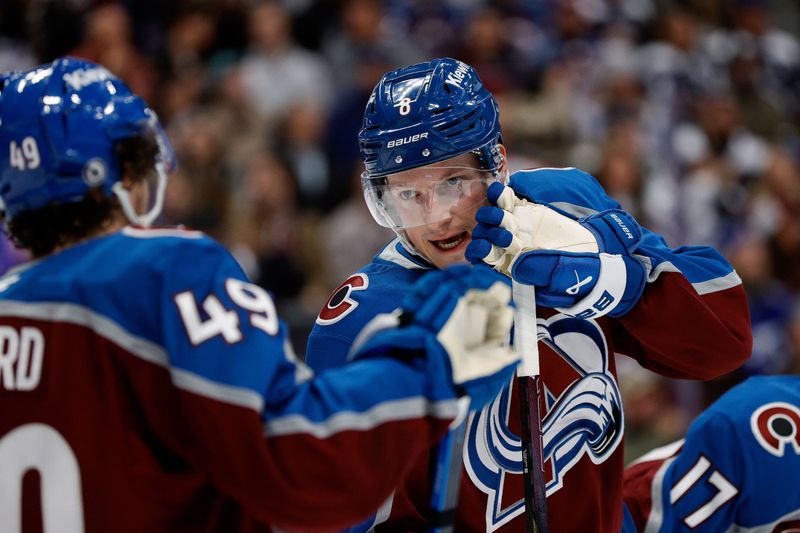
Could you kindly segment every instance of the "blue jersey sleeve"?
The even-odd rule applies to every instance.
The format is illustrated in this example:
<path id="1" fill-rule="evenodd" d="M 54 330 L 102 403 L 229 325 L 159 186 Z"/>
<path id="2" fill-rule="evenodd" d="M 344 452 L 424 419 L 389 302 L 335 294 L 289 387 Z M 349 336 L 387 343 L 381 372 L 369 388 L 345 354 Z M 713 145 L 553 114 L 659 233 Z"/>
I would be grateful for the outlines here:
<path id="1" fill-rule="evenodd" d="M 227 386 L 231 394 L 261 408 L 267 394 L 274 400 L 287 396 L 299 378 L 311 373 L 295 359 L 288 344 L 286 326 L 278 317 L 273 301 L 265 290 L 249 281 L 235 260 L 221 246 L 192 246 L 183 252 L 180 262 L 195 268 L 169 269 L 164 282 L 163 327 L 164 339 L 172 368 L 179 372 L 212 382 L 220 389 Z"/>
<path id="2" fill-rule="evenodd" d="M 752 343 L 747 300 L 739 277 L 725 258 L 710 246 L 687 246 L 671 248 L 660 235 L 642 227 L 643 236 L 639 245 L 632 252 L 632 256 L 642 263 L 647 274 L 645 288 L 638 300 L 628 313 L 619 318 L 615 346 L 617 352 L 634 358 L 646 368 L 667 376 L 698 379 L 709 379 L 733 370 L 749 357 Z M 513 173 L 509 184 L 519 194 L 533 201 L 547 205 L 577 220 L 610 209 L 620 209 L 620 204 L 608 196 L 598 182 L 591 175 L 574 168 L 544 168 Z"/>
<path id="3" fill-rule="evenodd" d="M 278 320 L 272 300 L 263 289 L 249 282 L 235 260 L 218 245 L 195 245 L 176 252 L 172 259 L 190 267 L 162 269 L 164 293 L 161 322 L 172 379 L 183 392 L 181 410 L 194 438 L 194 453 L 203 457 L 203 462 L 221 486 L 228 486 L 251 507 L 277 512 L 276 524 L 296 527 L 312 523 L 344 524 L 359 512 L 363 517 L 381 503 L 415 454 L 403 453 L 407 438 L 415 439 L 414 447 L 423 450 L 445 430 L 459 408 L 448 375 L 431 374 L 421 358 L 400 361 L 389 357 L 373 357 L 315 377 L 310 369 L 295 358 L 289 346 L 285 324 Z M 380 470 L 386 479 L 376 482 L 374 473 Z M 304 510 L 315 509 L 313 519 Z M 362 491 L 371 485 L 368 498 Z M 263 498 L 274 501 L 268 506 Z"/>

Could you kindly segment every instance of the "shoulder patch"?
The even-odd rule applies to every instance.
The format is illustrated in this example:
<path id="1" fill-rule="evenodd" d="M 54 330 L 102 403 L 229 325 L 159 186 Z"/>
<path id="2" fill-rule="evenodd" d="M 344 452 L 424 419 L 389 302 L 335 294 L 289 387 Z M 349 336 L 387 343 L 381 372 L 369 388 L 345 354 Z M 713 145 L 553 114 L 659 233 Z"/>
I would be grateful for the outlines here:
<path id="1" fill-rule="evenodd" d="M 750 419 L 751 429 L 759 444 L 767 451 L 773 455 L 781 458 L 785 455 L 787 446 L 791 446 L 796 454 L 800 454 L 800 409 L 793 405 L 783 402 L 773 402 L 761 406 L 753 413 Z"/>
<path id="2" fill-rule="evenodd" d="M 369 279 L 366 273 L 358 273 L 353 275 L 346 280 L 335 289 L 324 306 L 315 322 L 320 325 L 329 325 L 337 322 L 354 310 L 358 306 L 358 302 L 349 297 L 353 291 L 359 291 L 367 289 L 369 285 Z"/>

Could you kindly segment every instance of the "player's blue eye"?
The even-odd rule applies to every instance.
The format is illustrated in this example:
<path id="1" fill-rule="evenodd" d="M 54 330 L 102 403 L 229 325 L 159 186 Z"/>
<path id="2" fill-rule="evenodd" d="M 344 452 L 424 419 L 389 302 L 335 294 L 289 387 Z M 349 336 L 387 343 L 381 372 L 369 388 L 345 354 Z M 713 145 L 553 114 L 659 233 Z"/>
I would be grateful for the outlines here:
<path id="1" fill-rule="evenodd" d="M 446 179 L 447 184 L 452 186 L 456 186 L 462 183 L 463 179 L 461 176 L 452 176 Z"/>
<path id="2" fill-rule="evenodd" d="M 399 191 L 398 196 L 403 200 L 413 200 L 416 196 L 416 191 L 413 189 L 407 189 Z"/>

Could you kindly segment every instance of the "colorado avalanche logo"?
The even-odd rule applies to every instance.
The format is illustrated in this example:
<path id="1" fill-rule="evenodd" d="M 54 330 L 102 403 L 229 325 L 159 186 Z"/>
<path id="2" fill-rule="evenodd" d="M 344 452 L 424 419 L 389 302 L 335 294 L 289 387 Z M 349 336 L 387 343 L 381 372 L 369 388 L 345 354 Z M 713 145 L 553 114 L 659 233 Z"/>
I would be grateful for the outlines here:
<path id="1" fill-rule="evenodd" d="M 783 457 L 789 447 L 793 449 L 794 453 L 800 454 L 800 408 L 784 402 L 773 402 L 760 406 L 751 416 L 750 423 L 752 432 L 761 446 L 767 451 L 777 457 Z"/>
<path id="2" fill-rule="evenodd" d="M 353 275 L 346 280 L 338 287 L 334 291 L 324 306 L 316 320 L 317 324 L 322 325 L 329 325 L 337 322 L 354 310 L 358 306 L 358 302 L 349 297 L 353 291 L 365 290 L 369 285 L 369 279 L 367 275 L 363 273 L 358 273 Z"/>
<path id="3" fill-rule="evenodd" d="M 538 321 L 539 337 L 575 370 L 576 379 L 556 397 L 545 387 L 547 413 L 542 422 L 545 469 L 547 477 L 546 492 L 550 495 L 562 488 L 565 474 L 585 455 L 596 464 L 604 462 L 615 450 L 622 438 L 623 430 L 622 404 L 618 388 L 609 368 L 609 356 L 605 338 L 600 328 L 595 322 L 559 314 L 547 319 Z M 464 445 L 464 464 L 472 482 L 489 496 L 486 512 L 486 531 L 493 531 L 524 511 L 523 499 L 510 502 L 503 497 L 506 476 L 522 473 L 521 439 L 508 428 L 513 381 L 494 401 L 470 419 Z"/>

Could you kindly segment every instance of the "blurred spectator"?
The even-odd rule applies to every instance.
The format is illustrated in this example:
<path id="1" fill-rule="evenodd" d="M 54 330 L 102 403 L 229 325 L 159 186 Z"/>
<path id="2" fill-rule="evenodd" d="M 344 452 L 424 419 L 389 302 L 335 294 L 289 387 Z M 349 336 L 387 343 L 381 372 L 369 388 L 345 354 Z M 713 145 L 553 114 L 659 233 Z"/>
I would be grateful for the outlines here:
<path id="1" fill-rule="evenodd" d="M 798 76 L 800 69 L 800 39 L 776 27 L 771 23 L 768 0 L 737 0 L 731 3 L 730 15 L 733 21 L 734 36 L 739 48 L 756 59 L 762 70 L 759 83 L 765 93 L 777 98 L 777 104 L 783 109 L 794 113 L 798 112 L 800 80 Z"/>
<path id="2" fill-rule="evenodd" d="M 156 82 L 156 77 L 149 59 L 139 53 L 132 40 L 132 32 L 130 16 L 122 4 L 109 3 L 96 6 L 85 15 L 85 26 L 83 40 L 70 54 L 102 64 L 112 72 L 124 80 L 133 91 L 149 102 L 153 101 Z"/>
<path id="3" fill-rule="evenodd" d="M 353 173 L 351 182 L 352 193 L 346 202 L 333 210 L 321 230 L 320 242 L 325 264 L 325 283 L 329 290 L 362 266 L 370 262 L 372 258 L 383 246 L 394 238 L 393 230 L 376 225 L 361 194 L 360 171 Z"/>
<path id="4" fill-rule="evenodd" d="M 80 43 L 84 36 L 85 26 L 83 19 L 83 14 L 90 4 L 90 0 L 43 0 L 34 2 L 23 2 L 27 7 L 27 33 L 36 58 L 35 64 L 50 61 L 71 51 Z M 1 4 L 12 6 L 14 2 L 5 1 Z M 12 32 L 17 32 L 26 26 L 18 26 Z"/>
<path id="5" fill-rule="evenodd" d="M 251 157 L 273 141 L 266 123 L 253 111 L 246 94 L 241 70 L 232 65 L 216 72 L 209 80 L 210 89 L 207 93 L 211 100 L 205 107 L 209 123 L 213 124 L 219 139 L 223 143 L 222 152 L 223 159 L 222 166 L 226 175 L 226 183 L 230 190 L 230 194 L 235 196 L 241 185 L 241 178 Z"/>
<path id="6" fill-rule="evenodd" d="M 643 211 L 641 196 L 642 192 L 642 169 L 641 162 L 637 155 L 640 151 L 637 147 L 641 142 L 637 123 L 619 123 L 612 129 L 602 154 L 600 164 L 594 173 L 610 196 L 619 201 L 624 209 L 635 216 L 643 224 L 648 224 L 647 216 Z"/>
<path id="7" fill-rule="evenodd" d="M 751 215 L 751 226 L 761 231 L 769 243 L 775 277 L 787 285 L 794 294 L 800 293 L 800 217 L 800 168 L 785 150 L 773 150 L 770 164 L 761 181 L 761 187 L 753 192 Z"/>
<path id="8" fill-rule="evenodd" d="M 576 135 L 572 117 L 571 82 L 569 72 L 561 66 L 553 66 L 546 71 L 541 86 L 541 90 L 535 93 L 520 91 L 498 95 L 498 103 L 501 109 L 501 116 L 504 141 L 509 147 L 515 158 L 524 154 L 528 154 L 551 165 L 572 165 L 567 161 L 567 154 L 574 141 Z"/>
<path id="9" fill-rule="evenodd" d="M 216 22 L 211 12 L 206 9 L 195 8 L 179 14 L 168 29 L 165 53 L 162 57 L 160 69 L 169 75 L 178 78 L 186 77 L 199 70 L 205 70 L 209 51 L 214 43 L 216 36 Z"/>
<path id="10" fill-rule="evenodd" d="M 219 238 L 225 220 L 228 204 L 228 197 L 231 190 L 223 168 L 225 145 L 217 124 L 207 112 L 198 111 L 187 115 L 172 124 L 169 131 L 171 140 L 180 164 L 181 174 L 190 182 L 182 209 L 184 219 L 179 221 Z"/>
<path id="11" fill-rule="evenodd" d="M 36 63 L 32 48 L 27 40 L 27 34 L 26 30 L 28 26 L 25 19 L 25 3 L 21 0 L 6 0 L 0 4 L 0 71 L 25 70 L 35 65 Z"/>
<path id="12" fill-rule="evenodd" d="M 486 6 L 471 12 L 466 23 L 465 33 L 459 45 L 454 51 L 454 56 L 471 65 L 480 72 L 481 80 L 490 92 L 499 96 L 517 89 L 520 78 L 517 68 L 520 59 L 515 56 L 515 51 L 512 47 L 506 25 L 506 20 L 502 13 L 493 7 Z"/>
<path id="13" fill-rule="evenodd" d="M 395 38 L 410 42 L 419 47 L 425 57 L 435 57 L 452 54 L 452 49 L 459 41 L 464 19 L 470 12 L 484 4 L 481 0 L 387 0 L 384 4 L 386 8 L 385 32 L 394 34 Z"/>
<path id="14" fill-rule="evenodd" d="M 740 124 L 738 102 L 728 93 L 713 93 L 697 101 L 697 122 L 685 121 L 676 128 L 672 140 L 673 153 L 679 169 L 685 172 L 682 197 L 679 216 L 685 217 L 685 239 L 690 244 L 705 243 L 723 247 L 742 227 L 746 220 L 747 198 L 747 188 L 765 171 L 770 154 L 766 142 L 753 134 Z"/>
<path id="15" fill-rule="evenodd" d="M 701 29 L 696 16 L 689 9 L 673 6 L 661 13 L 656 24 L 656 38 L 640 47 L 638 54 L 641 78 L 645 88 L 647 124 L 649 139 L 648 147 L 656 165 L 674 173 L 675 162 L 670 151 L 672 133 L 676 125 L 689 117 L 694 100 L 707 89 L 714 89 L 717 83 L 724 83 L 725 77 L 717 74 L 712 63 L 705 53 L 699 36 Z"/>
<path id="16" fill-rule="evenodd" d="M 280 159 L 271 154 L 261 153 L 251 158 L 246 168 L 243 185 L 239 197 L 235 198 L 231 212 L 235 216 L 230 223 L 230 232 L 226 239 L 251 278 L 274 295 L 277 302 L 297 295 L 301 292 L 305 276 L 298 267 L 296 256 L 303 244 L 299 241 L 300 229 L 297 223 L 295 207 L 296 186 L 295 179 Z"/>
<path id="17" fill-rule="evenodd" d="M 793 355 L 788 372 L 796 374 L 800 374 L 800 298 L 795 298 L 789 330 L 790 336 L 792 343 L 792 355 Z"/>
<path id="18" fill-rule="evenodd" d="M 414 41 L 408 38 L 394 27 L 385 23 L 385 15 L 382 0 L 344 0 L 339 15 L 339 26 L 322 42 L 321 51 L 330 66 L 335 89 L 339 96 L 350 92 L 356 87 L 373 86 L 383 71 L 377 70 L 387 65 L 391 68 L 416 62 L 421 56 Z"/>
<path id="19" fill-rule="evenodd" d="M 786 286 L 772 277 L 772 265 L 768 247 L 763 239 L 752 235 L 744 235 L 739 237 L 735 246 L 731 248 L 728 255 L 732 264 L 741 278 L 748 296 L 753 334 L 753 349 L 751 358 L 744 364 L 743 369 L 750 375 L 785 373 L 791 362 L 790 339 L 788 329 L 792 316 L 794 301 Z"/>
<path id="20" fill-rule="evenodd" d="M 320 58 L 294 44 L 291 32 L 291 21 L 285 7 L 277 0 L 265 0 L 255 3 L 248 15 L 248 27 L 250 40 L 248 50 L 240 65 L 247 96 L 256 111 L 265 119 L 271 122 L 284 118 L 289 109 L 298 102 L 308 102 L 324 109 L 330 102 L 332 97 L 330 79 L 327 67 Z"/>
<path id="21" fill-rule="evenodd" d="M 324 151 L 324 139 L 326 115 L 324 111 L 311 103 L 297 103 L 290 110 L 285 119 L 276 127 L 276 137 L 275 152 L 283 158 L 297 181 L 297 189 L 296 204 L 299 209 L 325 210 L 342 198 L 342 192 L 336 190 L 337 184 L 331 182 L 328 160 Z"/>

